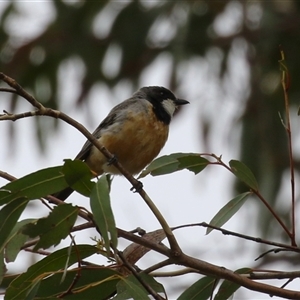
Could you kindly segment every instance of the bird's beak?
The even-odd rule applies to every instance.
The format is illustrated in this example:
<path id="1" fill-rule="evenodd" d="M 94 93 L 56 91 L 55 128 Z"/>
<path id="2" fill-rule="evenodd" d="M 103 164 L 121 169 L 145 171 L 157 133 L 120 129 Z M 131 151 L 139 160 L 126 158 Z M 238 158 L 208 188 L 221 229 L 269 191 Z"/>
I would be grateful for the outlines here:
<path id="1" fill-rule="evenodd" d="M 190 103 L 186 100 L 182 99 L 176 99 L 174 102 L 177 106 L 182 105 L 188 104 Z"/>

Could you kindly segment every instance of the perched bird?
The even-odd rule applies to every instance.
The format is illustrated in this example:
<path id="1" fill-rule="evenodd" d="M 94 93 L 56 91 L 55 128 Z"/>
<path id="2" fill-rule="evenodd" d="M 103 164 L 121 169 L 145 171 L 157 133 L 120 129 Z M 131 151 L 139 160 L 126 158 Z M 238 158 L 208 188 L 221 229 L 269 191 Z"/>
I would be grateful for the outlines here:
<path id="1" fill-rule="evenodd" d="M 150 163 L 159 153 L 167 141 L 170 123 L 173 115 L 177 107 L 189 103 L 188 101 L 176 98 L 174 94 L 169 90 L 163 87 L 156 86 L 142 87 L 128 99 L 115 106 L 100 124 L 93 133 L 100 143 L 110 151 L 127 171 L 133 175 L 138 173 Z M 107 158 L 88 140 L 83 146 L 81 150 L 75 158 L 86 162 L 90 169 L 99 176 L 103 173 L 120 174 L 119 170 L 111 164 L 109 164 Z M 73 191 L 70 187 L 54 195 L 64 201 Z"/>

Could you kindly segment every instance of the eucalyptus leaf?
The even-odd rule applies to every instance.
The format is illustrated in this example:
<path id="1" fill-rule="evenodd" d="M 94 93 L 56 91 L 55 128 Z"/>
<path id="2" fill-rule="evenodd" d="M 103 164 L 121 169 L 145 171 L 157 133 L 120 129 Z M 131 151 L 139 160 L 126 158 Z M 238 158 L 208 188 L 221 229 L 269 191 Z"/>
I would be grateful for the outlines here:
<path id="1" fill-rule="evenodd" d="M 95 183 L 90 180 L 94 177 L 94 175 L 89 168 L 86 163 L 83 162 L 79 160 L 74 160 L 66 159 L 62 171 L 65 176 L 66 181 L 69 185 L 73 189 L 85 196 L 89 196 L 93 188 Z"/>
<path id="2" fill-rule="evenodd" d="M 240 285 L 237 284 L 233 282 L 226 280 L 224 280 L 220 286 L 217 293 L 214 298 L 214 300 L 224 300 L 228 299 L 233 296 L 236 291 L 240 288 Z M 248 274 L 253 270 L 249 268 L 242 268 L 237 270 L 236 269 L 235 273 L 242 274 Z"/>
<path id="3" fill-rule="evenodd" d="M 107 253 L 109 256 L 110 244 L 111 242 L 113 247 L 117 247 L 117 231 L 113 214 L 110 202 L 109 187 L 106 176 L 102 175 L 101 177 L 95 185 L 91 193 L 90 199 L 90 203 L 91 207 L 94 217 L 94 219 L 100 231 L 104 241 Z"/>
<path id="4" fill-rule="evenodd" d="M 216 278 L 208 277 L 204 277 L 197 281 L 189 287 L 181 294 L 177 300 L 205 300 L 210 298 L 213 293 L 214 288 L 216 285 Z"/>
<path id="5" fill-rule="evenodd" d="M 69 266 L 77 262 L 79 258 L 83 259 L 92 255 L 98 252 L 98 248 L 88 245 L 77 245 L 76 247 L 72 247 L 71 253 L 68 255 L 68 247 L 58 250 L 41 260 L 29 267 L 27 271 L 23 273 L 13 280 L 7 289 L 4 300 L 13 300 L 26 299 L 27 294 L 36 286 L 37 282 L 41 281 L 44 277 L 48 277 L 50 273 L 54 273 L 64 268 L 67 260 L 69 259 L 68 266 Z M 36 294 L 39 290 L 34 290 Z"/>
<path id="6" fill-rule="evenodd" d="M 248 196 L 253 193 L 249 192 L 247 192 L 237 196 L 231 200 L 224 206 L 219 210 L 217 214 L 213 217 L 209 224 L 217 227 L 221 227 L 233 216 L 234 216 L 237 211 L 241 208 L 246 201 Z M 207 228 L 206 234 L 209 234 L 213 229 L 214 228 Z"/>
<path id="7" fill-rule="evenodd" d="M 255 191 L 259 190 L 258 189 L 258 184 L 256 179 L 254 175 L 250 169 L 243 163 L 239 161 L 235 160 L 231 160 L 229 163 L 230 166 L 232 171 L 238 179 L 245 183 L 248 186 Z"/>
<path id="8" fill-rule="evenodd" d="M 0 252 L 2 252 L 6 244 L 7 240 L 18 220 L 20 216 L 26 207 L 28 202 L 29 201 L 25 198 L 18 198 L 20 199 L 15 199 L 3 207 L 0 212 Z"/>
<path id="9" fill-rule="evenodd" d="M 25 197 L 29 200 L 37 199 L 58 192 L 69 186 L 65 180 L 62 171 L 62 166 L 58 166 L 56 167 L 46 168 L 30 174 L 11 182 L 2 187 L 1 188 L 2 192 L 0 194 L 0 205 L 7 203 L 17 198 Z"/>
<path id="10" fill-rule="evenodd" d="M 168 174 L 185 169 L 192 171 L 196 174 L 203 170 L 209 162 L 196 153 L 173 153 L 173 154 L 162 156 L 156 159 L 140 174 L 138 178 L 142 178 L 150 174 L 153 176 L 163 175 Z"/>
<path id="11" fill-rule="evenodd" d="M 38 220 L 35 224 L 30 223 L 25 226 L 22 232 L 28 235 L 32 238 L 39 236 L 40 238 L 37 244 L 35 245 L 34 250 L 41 248 L 46 249 L 53 245 L 56 246 L 63 239 L 67 237 L 76 220 L 78 212 L 78 208 L 73 206 L 70 204 L 63 204 L 55 207 L 46 218 L 42 218 Z"/>

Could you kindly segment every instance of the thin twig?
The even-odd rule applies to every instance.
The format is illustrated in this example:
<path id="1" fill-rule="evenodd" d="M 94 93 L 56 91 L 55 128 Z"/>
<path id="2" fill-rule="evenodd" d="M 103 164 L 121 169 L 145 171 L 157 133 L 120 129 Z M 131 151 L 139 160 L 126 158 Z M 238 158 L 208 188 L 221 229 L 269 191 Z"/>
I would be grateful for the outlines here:
<path id="1" fill-rule="evenodd" d="M 181 251 L 177 241 L 170 228 L 170 227 L 151 199 L 140 185 L 140 182 L 135 179 L 129 172 L 125 170 L 122 166 L 108 150 L 99 142 L 97 138 L 90 133 L 84 126 L 72 118 L 65 114 L 59 111 L 50 109 L 45 107 L 40 103 L 32 96 L 25 91 L 15 80 L 9 77 L 2 73 L 0 73 L 0 80 L 3 80 L 5 82 L 17 91 L 19 95 L 26 99 L 30 103 L 37 108 L 37 110 L 15 115 L 8 113 L 0 116 L 0 120 L 9 120 L 16 121 L 17 119 L 34 116 L 48 116 L 60 119 L 64 121 L 72 126 L 78 130 L 100 151 L 101 151 L 106 158 L 113 161 L 113 165 L 117 168 L 132 185 L 141 196 L 154 214 L 157 219 L 166 233 L 166 236 L 168 240 L 174 256 L 180 255 Z"/>
<path id="2" fill-rule="evenodd" d="M 266 200 L 260 193 L 258 190 L 251 189 L 251 193 L 252 191 L 262 202 L 267 208 L 273 216 L 278 222 L 290 238 L 292 238 L 292 234 L 285 224 L 283 222 L 278 215 Z M 219 157 L 214 154 L 210 154 L 210 156 L 215 158 L 216 159 L 218 164 L 224 167 L 229 171 L 234 174 L 233 170 L 225 163 L 222 160 L 221 156 Z"/>
<path id="3" fill-rule="evenodd" d="M 260 259 L 266 255 L 273 252 L 273 253 L 277 254 L 275 253 L 291 251 L 290 249 L 276 248 L 273 249 L 269 249 L 271 250 L 266 251 L 260 255 L 256 258 L 255 257 L 255 261 L 259 260 Z"/>
<path id="4" fill-rule="evenodd" d="M 293 246 L 285 244 L 275 242 L 266 240 L 261 238 L 254 237 L 246 235 L 231 231 L 215 226 L 208 224 L 205 222 L 200 222 L 202 223 L 197 223 L 182 225 L 174 227 L 172 227 L 172 230 L 174 230 L 182 228 L 199 226 L 207 228 L 211 228 L 218 231 L 223 232 L 221 233 L 225 235 L 229 235 L 233 236 L 247 240 L 250 240 L 258 243 L 270 245 L 287 249 L 294 252 L 300 253 L 300 248 Z"/>
<path id="5" fill-rule="evenodd" d="M 5 88 L 0 88 L 0 92 L 5 92 L 14 94 L 19 95 L 17 91 L 13 89 Z"/>
<path id="6" fill-rule="evenodd" d="M 168 248 L 166 246 L 151 242 L 140 237 L 122 230 L 118 229 L 119 236 L 140 244 L 160 253 L 168 257 L 176 264 L 196 269 L 202 274 L 206 274 L 220 278 L 226 279 L 237 284 L 252 290 L 290 299 L 300 299 L 300 292 L 278 288 L 270 285 L 253 281 L 225 268 L 214 265 L 179 252 L 178 255 L 173 255 L 172 251 Z M 31 115 L 45 115 L 57 118 L 64 119 L 65 115 L 57 111 L 45 108 L 38 102 L 39 107 L 36 106 L 36 100 L 22 89 L 14 80 L 1 73 L 0 74 L 0 78 L 6 82 L 11 86 L 16 86 L 19 95 L 20 95 L 26 99 L 39 109 Z M 74 122 L 71 118 L 67 118 L 66 122 L 71 122 L 71 125 L 75 127 L 79 124 L 81 131 L 106 157 L 111 158 L 111 154 L 103 147 L 99 143 L 81 124 Z M 129 174 L 121 171 L 124 170 L 118 162 L 115 162 L 114 164 L 135 187 L 139 186 L 137 181 Z M 5 115 L 0 118 L 0 120 L 13 120 L 12 115 Z M 169 239 L 170 244 L 172 248 L 173 239 Z M 88 213 L 85 217 L 89 218 Z M 174 248 L 176 249 L 176 243 Z"/>
<path id="7" fill-rule="evenodd" d="M 280 218 L 278 215 L 271 206 L 264 198 L 260 193 L 259 191 L 253 190 L 252 191 L 263 203 L 271 213 L 281 226 L 290 238 L 292 239 L 293 234 L 290 231 Z M 295 245 L 292 243 L 293 246 L 296 246 L 296 243 Z"/>
<path id="8" fill-rule="evenodd" d="M 284 126 L 287 134 L 288 142 L 289 163 L 290 167 L 291 194 L 292 208 L 291 216 L 292 220 L 292 231 L 290 236 L 292 245 L 296 247 L 295 232 L 295 176 L 293 156 L 292 139 L 291 123 L 290 118 L 289 100 L 288 93 L 290 82 L 289 72 L 285 63 L 285 57 L 284 52 L 280 46 L 280 51 L 281 59 L 279 62 L 281 67 L 282 73 L 281 83 L 282 85 L 284 96 L 285 111 L 286 117 L 286 122 Z"/>
<path id="9" fill-rule="evenodd" d="M 17 179 L 17 178 L 6 172 L 0 170 L 0 177 L 1 177 L 9 181 L 13 181 Z"/>
<path id="10" fill-rule="evenodd" d="M 185 268 L 178 270 L 174 271 L 164 272 L 151 272 L 150 275 L 154 277 L 174 277 L 181 276 L 186 274 L 197 273 L 199 274 L 199 271 L 197 269 L 191 268 Z"/>
<path id="11" fill-rule="evenodd" d="M 288 290 L 283 289 L 263 283 L 253 281 L 246 277 L 227 269 L 223 267 L 216 266 L 206 262 L 187 255 L 183 253 L 177 262 L 178 264 L 195 269 L 199 270 L 200 274 L 207 274 L 208 276 L 212 276 L 229 280 L 230 281 L 254 291 L 258 291 L 263 293 L 288 299 L 300 299 L 300 291 Z"/>
<path id="12" fill-rule="evenodd" d="M 268 270 L 267 272 L 254 270 L 254 271 L 248 274 L 245 274 L 244 276 L 254 280 L 258 280 L 275 279 L 290 279 L 299 278 L 300 276 L 300 271 L 284 272 L 280 271 L 276 271 Z"/>
<path id="13" fill-rule="evenodd" d="M 35 250 L 27 248 L 25 248 L 24 251 L 29 252 L 36 254 L 38 254 L 42 255 L 47 256 L 51 254 L 51 252 L 39 249 L 40 250 Z"/>
<path id="14" fill-rule="evenodd" d="M 142 271 L 143 273 L 147 273 L 147 274 L 151 273 L 156 270 L 172 264 L 173 264 L 172 260 L 168 259 L 165 260 L 153 265 L 150 267 Z M 150 274 L 154 276 L 156 275 Z"/>

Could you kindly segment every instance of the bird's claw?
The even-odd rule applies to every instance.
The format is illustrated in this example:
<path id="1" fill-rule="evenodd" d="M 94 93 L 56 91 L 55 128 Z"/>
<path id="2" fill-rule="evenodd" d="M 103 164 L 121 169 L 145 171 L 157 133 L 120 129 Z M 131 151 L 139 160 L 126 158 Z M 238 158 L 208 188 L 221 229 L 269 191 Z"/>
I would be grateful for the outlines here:
<path id="1" fill-rule="evenodd" d="M 134 183 L 134 186 L 131 187 L 130 191 L 134 191 L 132 192 L 137 193 L 141 191 L 143 187 L 143 185 L 141 181 L 137 181 L 135 185 Z"/>
<path id="2" fill-rule="evenodd" d="M 112 165 L 117 162 L 118 159 L 117 159 L 116 155 L 114 155 L 109 159 L 108 160 L 107 165 Z"/>

